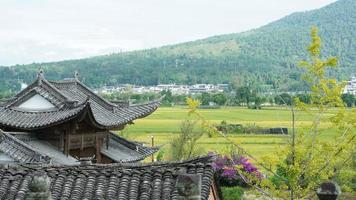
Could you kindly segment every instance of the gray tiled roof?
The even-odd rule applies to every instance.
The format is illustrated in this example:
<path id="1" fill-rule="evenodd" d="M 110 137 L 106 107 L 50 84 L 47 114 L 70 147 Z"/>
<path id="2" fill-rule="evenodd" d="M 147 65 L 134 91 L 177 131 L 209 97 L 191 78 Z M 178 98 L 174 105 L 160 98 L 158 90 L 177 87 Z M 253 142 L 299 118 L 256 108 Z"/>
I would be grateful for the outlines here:
<path id="1" fill-rule="evenodd" d="M 50 189 L 53 200 L 60 199 L 123 199 L 177 199 L 178 194 L 176 182 L 179 175 L 188 174 L 195 174 L 201 176 L 201 199 L 208 199 L 210 191 L 210 187 L 213 182 L 214 171 L 211 165 L 212 157 L 203 157 L 187 161 L 172 163 L 134 164 L 87 165 L 85 166 L 27 166 L 5 167 L 0 168 L 0 199 L 24 199 L 29 190 L 28 185 L 30 178 L 35 171 L 40 171 L 46 174 L 50 177 L 51 183 Z"/>
<path id="2" fill-rule="evenodd" d="M 0 150 L 13 159 L 19 162 L 24 163 L 49 163 L 51 162 L 51 158 L 33 149 L 31 146 L 20 140 L 8 133 L 4 132 L 0 130 Z"/>
<path id="3" fill-rule="evenodd" d="M 51 163 L 55 164 L 72 165 L 78 165 L 79 163 L 79 161 L 75 158 L 69 155 L 67 156 L 61 151 L 59 149 L 48 142 L 43 140 L 33 139 L 25 142 L 25 143 L 29 145 L 35 150 L 38 152 L 41 152 L 47 156 L 51 158 Z"/>
<path id="4" fill-rule="evenodd" d="M 90 105 L 87 103 L 80 105 L 75 108 L 69 109 L 70 108 L 51 111 L 47 111 L 31 112 L 25 111 L 10 107 L 0 107 L 0 126 L 18 128 L 29 130 L 40 128 L 63 122 L 71 119 L 75 117 L 87 108 Z"/>
<path id="5" fill-rule="evenodd" d="M 92 111 L 96 121 L 101 125 L 109 127 L 113 127 L 125 124 L 130 122 L 135 119 L 144 117 L 150 114 L 159 107 L 160 101 L 153 101 L 148 103 L 135 105 L 125 106 L 121 104 L 112 103 L 102 98 L 94 93 L 88 88 L 83 84 L 75 79 L 71 80 L 63 81 L 50 82 L 64 94 L 73 101 L 76 101 L 80 103 L 84 103 L 87 99 L 91 106 Z"/>
<path id="6" fill-rule="evenodd" d="M 71 165 L 79 164 L 76 159 L 70 156 L 67 156 L 60 151 L 57 147 L 55 147 L 46 141 L 40 140 L 35 137 L 31 133 L 17 132 L 4 132 L 0 129 L 0 151 L 17 161 L 21 163 L 49 163 Z M 117 162 L 134 162 L 142 160 L 158 151 L 160 149 L 156 147 L 148 147 L 144 146 L 140 143 L 130 141 L 110 132 L 109 135 L 109 148 L 107 149 L 104 143 L 101 149 L 101 153 L 107 156 Z"/>
<path id="7" fill-rule="evenodd" d="M 122 103 L 112 103 L 104 99 L 93 92 L 81 82 L 75 79 L 60 81 L 48 81 L 42 77 L 39 77 L 35 82 L 19 93 L 15 97 L 13 100 L 9 101 L 4 105 L 0 106 L 0 126 L 16 128 L 28 130 L 38 129 L 69 120 L 81 113 L 89 114 L 93 124 L 99 128 L 104 129 L 111 129 L 119 127 L 131 122 L 136 119 L 144 117 L 150 114 L 157 109 L 160 104 L 160 100 L 149 102 L 144 104 L 130 105 Z M 55 106 L 55 109 L 43 111 L 37 111 L 25 110 L 17 107 L 23 102 L 35 95 L 36 93 L 50 102 Z"/>
<path id="8" fill-rule="evenodd" d="M 107 150 L 106 145 L 107 144 L 103 144 L 103 146 L 101 149 L 101 153 L 102 153 L 117 162 L 134 162 L 142 160 L 158 151 L 160 149 L 157 147 L 147 147 L 142 144 L 130 141 L 117 135 L 113 133 L 109 133 L 109 147 Z"/>

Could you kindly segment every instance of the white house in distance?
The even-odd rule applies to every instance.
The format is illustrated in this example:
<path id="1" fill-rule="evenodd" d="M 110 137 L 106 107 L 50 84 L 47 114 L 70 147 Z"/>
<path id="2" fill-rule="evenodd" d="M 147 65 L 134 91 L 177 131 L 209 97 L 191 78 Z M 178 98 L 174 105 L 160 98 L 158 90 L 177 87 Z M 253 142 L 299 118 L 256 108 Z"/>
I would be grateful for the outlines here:
<path id="1" fill-rule="evenodd" d="M 153 86 L 144 86 L 124 84 L 121 84 L 117 86 L 105 86 L 100 89 L 96 90 L 97 93 L 110 94 L 114 92 L 125 92 L 129 91 L 135 94 L 151 93 L 159 93 L 165 90 L 168 90 L 172 92 L 172 94 L 177 95 L 190 94 L 194 94 L 206 92 L 210 93 L 227 91 L 229 89 L 229 85 L 227 84 L 200 84 L 188 85 L 166 84 L 161 84 Z"/>
<path id="2" fill-rule="evenodd" d="M 347 93 L 356 95 L 356 78 L 354 75 L 351 79 L 351 80 L 348 81 L 346 86 L 344 90 L 344 93 Z"/>

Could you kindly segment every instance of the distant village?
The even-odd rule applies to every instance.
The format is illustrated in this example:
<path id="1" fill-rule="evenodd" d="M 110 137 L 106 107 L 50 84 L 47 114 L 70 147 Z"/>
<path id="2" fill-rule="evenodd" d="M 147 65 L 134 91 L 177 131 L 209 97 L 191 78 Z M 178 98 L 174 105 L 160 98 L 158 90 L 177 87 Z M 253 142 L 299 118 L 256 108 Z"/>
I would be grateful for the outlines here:
<path id="1" fill-rule="evenodd" d="M 161 84 L 154 86 L 143 86 L 128 84 L 119 84 L 116 86 L 104 86 L 100 88 L 94 90 L 95 93 L 100 94 L 105 94 L 120 93 L 129 92 L 133 94 L 158 93 L 157 94 L 163 91 L 171 91 L 173 95 L 186 95 L 193 94 L 210 93 L 227 92 L 231 91 L 230 84 L 196 84 L 192 85 L 172 84 Z M 356 95 L 356 76 L 352 76 L 349 81 L 347 81 L 346 85 L 343 92 L 345 94 L 351 94 Z M 28 86 L 26 83 L 21 83 L 21 91 Z M 293 94 L 297 92 L 287 92 Z"/>
<path id="2" fill-rule="evenodd" d="M 163 91 L 171 91 L 173 95 L 184 95 L 193 94 L 208 93 L 227 92 L 231 89 L 229 84 L 196 84 L 192 85 L 170 84 L 161 84 L 154 86 L 143 86 L 127 84 L 120 84 L 116 86 L 104 86 L 101 88 L 95 90 L 94 89 L 95 93 L 106 94 L 129 92 L 135 94 L 156 93 L 160 93 Z M 352 76 L 351 79 L 347 83 L 344 89 L 343 93 L 346 94 L 346 93 L 356 95 L 356 76 Z"/>
<path id="3" fill-rule="evenodd" d="M 189 85 L 167 84 L 161 84 L 154 86 L 141 86 L 126 84 L 120 84 L 122 85 L 112 86 L 105 86 L 99 89 L 95 90 L 96 93 L 108 94 L 124 92 L 130 92 L 134 94 L 155 93 L 159 93 L 163 91 L 171 91 L 173 95 L 180 95 L 195 94 L 207 92 L 208 93 L 225 92 L 229 90 L 229 84 L 199 84 Z"/>

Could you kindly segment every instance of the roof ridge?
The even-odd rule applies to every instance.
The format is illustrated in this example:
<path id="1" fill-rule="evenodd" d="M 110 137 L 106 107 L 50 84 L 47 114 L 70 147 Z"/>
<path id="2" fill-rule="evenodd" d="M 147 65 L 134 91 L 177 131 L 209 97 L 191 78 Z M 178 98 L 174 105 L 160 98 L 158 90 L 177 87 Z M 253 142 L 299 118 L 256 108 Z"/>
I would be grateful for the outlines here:
<path id="1" fill-rule="evenodd" d="M 104 98 L 97 94 L 92 91 L 91 90 L 91 89 L 77 79 L 75 79 L 75 82 L 82 87 L 85 91 L 90 93 L 92 95 L 96 97 L 100 100 L 111 106 L 116 107 L 117 105 L 112 103 Z M 92 99 L 92 96 L 91 97 Z"/>
<path id="2" fill-rule="evenodd" d="M 77 89 L 81 90 L 81 91 L 92 99 L 96 100 L 96 102 L 105 108 L 111 110 L 111 111 L 115 110 L 112 108 L 117 107 L 117 105 L 105 99 L 99 95 L 95 93 L 88 87 L 77 79 L 73 79 L 69 80 L 53 81 L 49 81 L 55 84 L 74 84 L 77 88 Z"/>
<path id="3" fill-rule="evenodd" d="M 75 83 L 76 81 L 76 79 L 72 78 L 68 79 L 56 80 L 46 80 L 49 82 L 53 83 L 57 83 L 61 84 L 62 83 Z"/>
<path id="4" fill-rule="evenodd" d="M 68 97 L 57 88 L 48 81 L 49 80 L 43 79 L 42 82 L 46 83 L 48 86 L 64 98 L 66 102 L 72 102 Z"/>
<path id="5" fill-rule="evenodd" d="M 71 110 L 73 110 L 81 107 L 85 107 L 91 103 L 87 100 L 83 102 L 84 103 L 79 104 L 74 107 L 70 108 L 64 107 L 60 109 L 52 110 L 38 110 L 34 111 L 28 110 L 29 111 L 25 110 L 16 108 L 1 106 L 0 105 L 0 109 L 2 108 L 10 110 L 17 112 L 26 113 L 34 113 L 38 114 L 43 113 L 52 113 L 60 111 Z"/>
<path id="6" fill-rule="evenodd" d="M 130 107 L 141 106 L 154 104 L 155 103 L 160 103 L 164 97 L 165 96 L 161 96 L 160 98 L 150 101 L 142 103 L 136 104 L 132 104 L 128 106 Z"/>
<path id="7" fill-rule="evenodd" d="M 81 170 L 87 170 L 85 169 L 91 170 L 94 168 L 103 168 L 107 169 L 114 168 L 127 168 L 131 169 L 142 168 L 150 168 L 155 167 L 153 168 L 170 167 L 168 166 L 177 167 L 181 167 L 193 164 L 197 164 L 202 163 L 206 165 L 210 165 L 213 161 L 215 158 L 215 156 L 207 155 L 209 156 L 201 156 L 181 161 L 166 161 L 162 162 L 144 163 L 121 163 L 99 164 L 77 165 L 74 166 L 72 165 L 45 164 L 41 163 L 37 164 L 38 163 L 30 164 L 21 164 L 17 166 L 19 167 L 26 168 L 30 168 L 34 169 L 39 168 L 77 168 Z"/>
<path id="8" fill-rule="evenodd" d="M 61 102 L 63 105 L 67 105 L 68 101 L 70 103 L 74 101 L 72 101 L 64 94 L 54 86 L 47 80 L 42 76 L 38 76 L 38 78 L 31 84 L 23 90 L 21 91 L 13 97 L 14 101 L 11 102 L 7 102 L 6 106 L 9 107 L 15 105 L 18 101 L 34 92 L 38 94 L 52 103 L 53 103 L 50 98 L 49 100 L 46 96 L 41 95 L 37 88 L 44 90 L 49 93 L 57 99 L 57 101 Z"/>

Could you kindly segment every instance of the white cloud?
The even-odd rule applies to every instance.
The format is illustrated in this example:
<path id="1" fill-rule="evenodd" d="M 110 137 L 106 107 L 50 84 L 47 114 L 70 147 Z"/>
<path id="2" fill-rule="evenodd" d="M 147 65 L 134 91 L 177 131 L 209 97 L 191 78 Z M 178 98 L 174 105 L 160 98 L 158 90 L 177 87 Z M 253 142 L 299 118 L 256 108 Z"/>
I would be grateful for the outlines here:
<path id="1" fill-rule="evenodd" d="M 6 65 L 52 61 L 85 57 L 127 50 L 147 48 L 197 39 L 213 35 L 243 31 L 260 26 L 284 16 L 292 12 L 317 8 L 332 2 L 336 0 L 276 0 L 272 1 L 258 0 L 155 0 L 145 1 L 133 0 L 127 1 L 119 0 L 6 0 L 0 0 L 0 65 Z"/>

